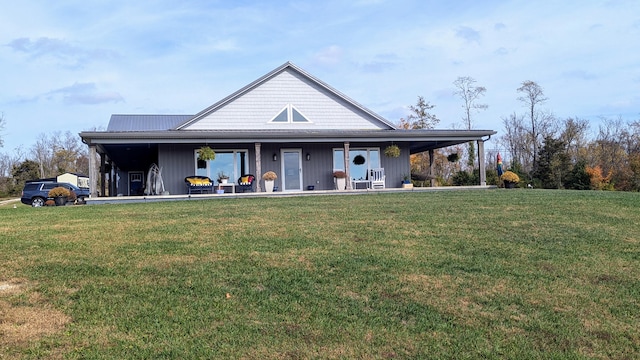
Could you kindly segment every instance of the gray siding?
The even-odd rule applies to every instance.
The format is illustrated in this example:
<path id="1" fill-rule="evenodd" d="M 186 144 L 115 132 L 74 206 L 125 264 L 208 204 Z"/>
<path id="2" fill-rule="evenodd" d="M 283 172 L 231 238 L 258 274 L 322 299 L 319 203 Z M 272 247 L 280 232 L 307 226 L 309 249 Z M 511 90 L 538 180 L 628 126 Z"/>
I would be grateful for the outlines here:
<path id="1" fill-rule="evenodd" d="M 307 189 L 307 186 L 313 185 L 317 190 L 330 190 L 334 188 L 332 173 L 333 167 L 333 149 L 343 147 L 343 143 L 312 144 L 277 144 L 263 143 L 261 147 L 262 159 L 261 158 L 262 174 L 257 174 L 255 170 L 255 144 L 236 145 L 235 149 L 249 149 L 249 173 L 254 174 L 264 190 L 264 182 L 261 178 L 263 172 L 274 171 L 279 176 L 275 183 L 281 191 L 281 163 L 280 150 L 285 149 L 302 149 L 302 169 L 303 189 Z M 162 167 L 162 173 L 165 189 L 172 194 L 184 194 L 188 192 L 183 179 L 194 174 L 196 167 L 193 152 L 200 146 L 188 145 L 159 145 L 158 165 Z M 410 172 L 408 147 L 401 147 L 401 154 L 399 158 L 386 158 L 382 153 L 387 144 L 365 143 L 352 143 L 350 148 L 373 147 L 379 147 L 381 152 L 381 166 L 385 168 L 386 180 L 386 187 L 396 188 L 401 186 L 402 176 Z M 231 149 L 226 143 L 218 148 Z M 278 155 L 278 161 L 273 161 L 273 154 Z M 306 161 L 306 154 L 310 154 L 310 160 Z M 215 144 L 208 144 L 215 150 Z M 126 182 L 126 177 L 120 179 Z M 123 189 L 127 188 L 125 182 Z"/>

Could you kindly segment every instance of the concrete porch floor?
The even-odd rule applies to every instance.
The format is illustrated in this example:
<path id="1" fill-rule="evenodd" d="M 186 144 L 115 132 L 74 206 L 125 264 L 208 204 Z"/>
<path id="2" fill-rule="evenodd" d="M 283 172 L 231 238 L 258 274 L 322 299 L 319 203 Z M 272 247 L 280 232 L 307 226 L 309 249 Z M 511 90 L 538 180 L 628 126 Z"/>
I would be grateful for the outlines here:
<path id="1" fill-rule="evenodd" d="M 276 197 L 305 196 L 334 195 L 358 195 L 388 193 L 426 192 L 445 191 L 476 190 L 496 189 L 496 185 L 490 185 L 482 186 L 478 185 L 476 186 L 457 186 L 435 187 L 416 187 L 409 189 L 398 188 L 376 189 L 340 190 L 312 190 L 308 191 L 264 192 L 231 193 L 219 194 L 198 194 L 158 195 L 130 196 L 106 197 L 95 197 L 86 199 L 86 205 L 112 204 L 139 203 L 170 201 L 211 200 L 237 198 Z"/>

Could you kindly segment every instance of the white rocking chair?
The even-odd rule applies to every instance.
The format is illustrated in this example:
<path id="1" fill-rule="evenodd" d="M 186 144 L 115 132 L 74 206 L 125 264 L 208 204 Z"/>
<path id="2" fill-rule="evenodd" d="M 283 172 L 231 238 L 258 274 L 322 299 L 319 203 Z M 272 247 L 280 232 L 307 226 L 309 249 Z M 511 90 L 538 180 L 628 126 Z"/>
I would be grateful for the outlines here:
<path id="1" fill-rule="evenodd" d="M 384 168 L 375 168 L 370 170 L 369 176 L 370 186 L 371 189 L 384 189 L 385 187 L 385 181 Z"/>

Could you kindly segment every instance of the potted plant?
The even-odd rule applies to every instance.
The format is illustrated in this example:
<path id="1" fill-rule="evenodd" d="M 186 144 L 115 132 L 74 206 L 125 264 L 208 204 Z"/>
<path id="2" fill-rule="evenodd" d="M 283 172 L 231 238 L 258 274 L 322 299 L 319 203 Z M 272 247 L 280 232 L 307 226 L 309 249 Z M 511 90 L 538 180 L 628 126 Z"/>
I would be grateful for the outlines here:
<path id="1" fill-rule="evenodd" d="M 265 185 L 265 191 L 268 192 L 273 192 L 274 186 L 274 182 L 277 178 L 277 176 L 275 172 L 271 171 L 266 171 L 262 176 L 263 181 L 264 179 Z"/>
<path id="2" fill-rule="evenodd" d="M 411 181 L 410 175 L 404 173 L 402 183 L 402 188 L 413 188 L 413 185 Z"/>
<path id="3" fill-rule="evenodd" d="M 54 199 L 56 207 L 57 206 L 63 206 L 66 204 L 67 200 L 70 195 L 70 191 L 67 188 L 60 186 L 52 188 L 49 192 L 47 196 Z"/>
<path id="4" fill-rule="evenodd" d="M 515 173 L 511 171 L 507 171 L 502 174 L 500 178 L 504 183 L 505 188 L 514 188 L 520 180 L 519 176 Z"/>
<path id="5" fill-rule="evenodd" d="M 400 156 L 400 149 L 397 145 L 393 144 L 394 145 L 387 146 L 384 150 L 384 152 L 385 156 L 390 157 L 396 158 Z"/>
<path id="6" fill-rule="evenodd" d="M 205 161 L 210 160 L 214 160 L 216 155 L 213 149 L 212 149 L 208 146 L 202 146 L 198 151 L 198 160 Z"/>
<path id="7" fill-rule="evenodd" d="M 346 187 L 346 173 L 341 170 L 337 170 L 333 172 L 335 187 L 338 190 L 344 190 Z"/>
<path id="8" fill-rule="evenodd" d="M 229 176 L 228 175 L 223 172 L 225 171 L 221 171 L 219 172 L 218 173 L 218 182 L 224 184 L 228 183 Z"/>

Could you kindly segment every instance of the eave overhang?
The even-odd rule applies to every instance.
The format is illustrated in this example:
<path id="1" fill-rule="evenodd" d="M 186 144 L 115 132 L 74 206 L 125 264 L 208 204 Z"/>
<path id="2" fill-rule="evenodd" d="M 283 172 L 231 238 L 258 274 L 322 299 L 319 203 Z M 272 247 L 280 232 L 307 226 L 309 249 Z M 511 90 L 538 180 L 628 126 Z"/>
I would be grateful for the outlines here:
<path id="1" fill-rule="evenodd" d="M 336 142 L 352 141 L 356 142 L 381 141 L 406 142 L 455 142 L 460 143 L 470 141 L 482 140 L 497 133 L 491 130 L 356 130 L 346 131 L 306 130 L 284 131 L 279 130 L 247 131 L 238 130 L 192 131 L 181 130 L 181 131 L 122 132 L 83 132 L 79 134 L 87 145 L 108 144 L 143 144 L 154 143 L 158 144 L 175 143 L 185 144 L 210 143 L 277 143 Z"/>

